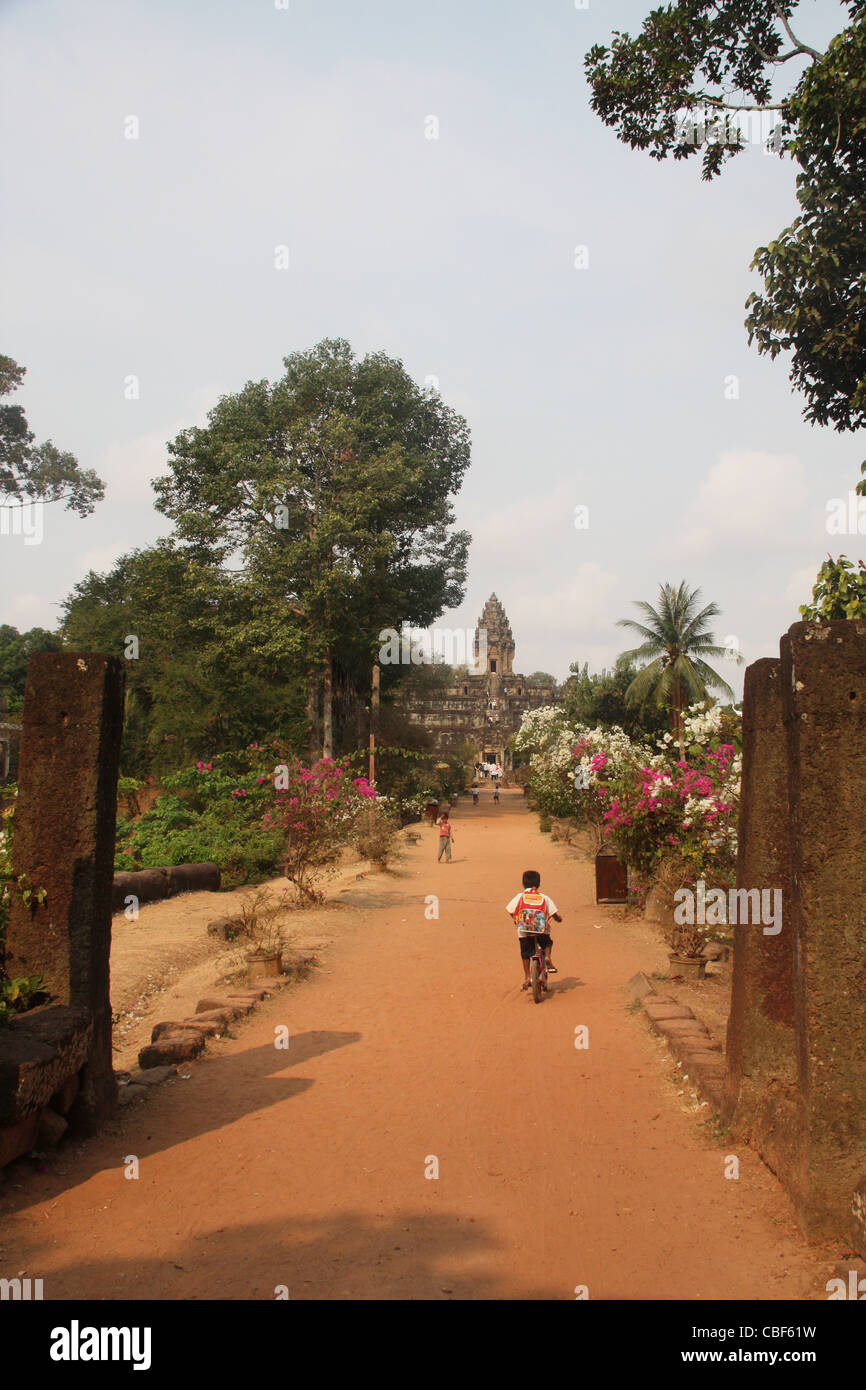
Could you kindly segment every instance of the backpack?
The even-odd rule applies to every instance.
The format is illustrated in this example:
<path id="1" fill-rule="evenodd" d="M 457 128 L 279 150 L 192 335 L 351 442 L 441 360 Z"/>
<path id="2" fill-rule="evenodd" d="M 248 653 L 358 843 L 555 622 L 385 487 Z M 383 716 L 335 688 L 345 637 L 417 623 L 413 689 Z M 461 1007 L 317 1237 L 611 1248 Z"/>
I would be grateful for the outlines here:
<path id="1" fill-rule="evenodd" d="M 548 928 L 548 915 L 545 897 L 539 892 L 527 890 L 522 895 L 517 907 L 516 916 L 518 930 L 527 933 L 535 934 L 546 933 Z"/>

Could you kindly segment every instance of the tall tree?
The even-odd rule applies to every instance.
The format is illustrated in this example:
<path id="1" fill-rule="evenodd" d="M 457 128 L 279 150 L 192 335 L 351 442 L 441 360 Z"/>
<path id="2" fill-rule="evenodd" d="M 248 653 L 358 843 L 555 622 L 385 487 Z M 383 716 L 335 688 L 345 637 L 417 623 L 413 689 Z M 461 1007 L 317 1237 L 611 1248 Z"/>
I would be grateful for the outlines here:
<path id="1" fill-rule="evenodd" d="M 571 674 L 564 684 L 562 693 L 569 721 L 594 727 L 598 724 L 604 728 L 620 727 L 633 739 L 655 738 L 664 731 L 668 723 L 667 714 L 648 698 L 641 704 L 627 698 L 627 693 L 637 674 L 635 667 L 627 658 L 619 657 L 613 669 L 590 674 L 588 664 L 572 663 L 570 667 Z"/>
<path id="2" fill-rule="evenodd" d="M 726 649 L 716 645 L 708 623 L 721 612 L 715 602 L 699 608 L 701 592 L 682 583 L 676 588 L 669 584 L 660 586 L 657 608 L 644 601 L 634 603 L 646 619 L 645 624 L 629 619 L 619 620 L 617 625 L 630 630 L 644 639 L 640 646 L 622 654 L 620 660 L 645 663 L 628 686 L 625 697 L 637 705 L 649 699 L 669 710 L 672 732 L 683 750 L 683 713 L 689 704 L 707 699 L 711 690 L 717 690 L 733 701 L 734 692 L 719 674 L 705 662 L 705 657 L 719 658 L 726 656 Z"/>
<path id="3" fill-rule="evenodd" d="M 66 508 L 86 517 L 104 496 L 104 485 L 93 470 L 83 470 L 72 453 L 59 450 L 50 440 L 37 445 L 33 431 L 29 427 L 23 406 L 0 403 L 0 507 L 13 508 L 35 503 L 65 502 Z M 26 371 L 10 357 L 0 355 L 0 400 L 10 395 L 22 384 Z"/>
<path id="4" fill-rule="evenodd" d="M 772 145 L 800 166 L 795 184 L 801 215 L 773 241 L 756 251 L 752 264 L 764 278 L 764 293 L 749 296 L 746 328 L 761 353 L 791 352 L 791 380 L 806 398 L 805 418 L 843 430 L 858 430 L 866 421 L 866 168 L 866 0 L 847 0 L 849 23 L 822 52 L 795 34 L 797 4 L 775 0 L 681 0 L 649 13 L 637 38 L 615 31 L 609 46 L 595 45 L 585 59 L 593 108 L 622 141 L 659 159 L 702 156 L 704 179 L 711 179 L 747 146 L 745 134 L 737 127 L 755 112 L 773 113 Z M 794 73 L 786 94 L 774 101 L 774 87 L 786 72 Z M 866 492 L 866 475 L 857 490 Z"/>
<path id="5" fill-rule="evenodd" d="M 378 352 L 358 361 L 345 340 L 325 340 L 313 349 L 284 358 L 285 373 L 278 381 L 249 383 L 239 394 L 222 398 L 209 414 L 207 427 L 184 430 L 169 447 L 171 474 L 155 481 L 159 509 L 176 521 L 179 543 L 243 574 L 282 611 L 287 628 L 295 631 L 309 681 L 308 718 L 315 732 L 321 711 L 321 750 L 329 756 L 333 751 L 332 706 L 334 664 L 363 648 L 369 665 L 374 665 L 379 631 L 404 621 L 424 627 L 462 598 L 469 536 L 453 529 L 452 499 L 470 462 L 467 423 L 431 392 L 421 392 L 399 363 Z"/>
<path id="6" fill-rule="evenodd" d="M 165 540 L 153 547 L 123 555 L 107 575 L 89 574 L 65 601 L 62 631 L 66 645 L 114 653 L 127 662 L 127 697 L 122 766 L 125 773 L 139 775 L 172 769 L 194 757 L 204 757 L 274 735 L 297 743 L 304 729 L 303 683 L 286 672 L 286 652 L 292 650 L 293 632 L 286 632 L 269 597 L 241 578 L 229 576 L 220 567 Z"/>

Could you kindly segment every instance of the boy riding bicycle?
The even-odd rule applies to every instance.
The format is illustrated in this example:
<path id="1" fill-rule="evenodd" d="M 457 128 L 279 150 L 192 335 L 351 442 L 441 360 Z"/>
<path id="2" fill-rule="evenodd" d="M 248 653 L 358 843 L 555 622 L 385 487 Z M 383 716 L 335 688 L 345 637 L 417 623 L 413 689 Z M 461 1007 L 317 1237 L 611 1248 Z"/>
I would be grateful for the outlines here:
<path id="1" fill-rule="evenodd" d="M 551 961 L 552 940 L 548 928 L 550 921 L 562 922 L 562 918 L 555 904 L 549 896 L 540 892 L 540 874 L 532 869 L 523 873 L 523 892 L 515 896 L 507 905 L 506 910 L 517 926 L 522 961 L 525 979 L 522 989 L 530 988 L 530 963 L 539 944 L 542 948 L 548 972 L 558 973 Z"/>

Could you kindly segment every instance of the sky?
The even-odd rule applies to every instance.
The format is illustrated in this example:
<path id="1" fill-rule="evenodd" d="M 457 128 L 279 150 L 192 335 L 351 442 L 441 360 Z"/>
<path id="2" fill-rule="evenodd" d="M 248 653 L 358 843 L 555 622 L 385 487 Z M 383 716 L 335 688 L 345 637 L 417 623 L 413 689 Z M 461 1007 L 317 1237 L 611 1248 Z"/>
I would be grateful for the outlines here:
<path id="1" fill-rule="evenodd" d="M 664 583 L 684 580 L 720 607 L 715 636 L 749 662 L 777 651 L 827 552 L 863 555 L 863 537 L 827 535 L 828 504 L 854 491 L 864 447 L 853 437 L 806 425 L 783 358 L 771 362 L 749 346 L 744 322 L 752 256 L 796 216 L 793 166 L 754 143 L 711 184 L 701 182 L 699 159 L 659 163 L 622 145 L 591 111 L 582 59 L 615 29 L 637 32 L 650 0 L 439 0 L 183 0 L 92 0 L 77 6 L 46 0 L 0 0 L 3 123 L 3 350 L 28 369 L 19 400 L 39 440 L 50 438 L 104 478 L 108 494 L 88 519 L 48 506 L 40 538 L 0 533 L 0 623 L 54 628 L 74 583 L 171 530 L 154 508 L 150 479 L 166 470 L 166 442 L 248 381 L 280 376 L 284 357 L 330 336 L 400 359 L 419 385 L 430 379 L 472 428 L 472 464 L 455 505 L 458 524 L 473 533 L 466 600 L 438 625 L 471 629 L 492 590 L 502 599 L 516 639 L 515 670 L 565 676 L 572 661 L 608 668 L 632 639 L 615 625 Z M 844 24 L 839 5 L 808 0 L 797 20 L 802 37 L 820 46 Z M 739 693 L 744 667 L 724 659 L 717 667 Z"/>

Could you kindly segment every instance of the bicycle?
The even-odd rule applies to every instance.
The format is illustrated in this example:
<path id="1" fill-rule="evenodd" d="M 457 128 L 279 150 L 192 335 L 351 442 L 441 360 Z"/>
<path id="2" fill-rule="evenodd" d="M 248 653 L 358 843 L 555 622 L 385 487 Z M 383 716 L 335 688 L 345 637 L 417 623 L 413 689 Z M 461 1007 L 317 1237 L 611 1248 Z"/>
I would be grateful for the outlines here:
<path id="1" fill-rule="evenodd" d="M 530 961 L 530 979 L 533 999 L 536 1004 L 541 1002 L 545 993 L 549 992 L 547 965 L 543 948 L 537 940 L 534 954 Z"/>

